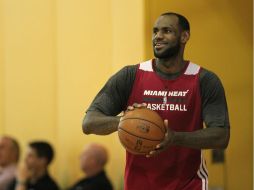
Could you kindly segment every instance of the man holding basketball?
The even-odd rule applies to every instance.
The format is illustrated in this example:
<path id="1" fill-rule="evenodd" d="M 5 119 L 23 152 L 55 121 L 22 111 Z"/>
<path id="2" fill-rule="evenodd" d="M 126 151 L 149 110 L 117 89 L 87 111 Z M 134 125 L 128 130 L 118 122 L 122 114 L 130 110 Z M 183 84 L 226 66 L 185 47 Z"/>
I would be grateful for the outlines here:
<path id="1" fill-rule="evenodd" d="M 190 61 L 184 60 L 184 48 L 190 37 L 190 29 L 188 20 L 183 16 L 176 13 L 164 13 L 156 21 L 153 28 L 153 35 L 152 39 L 155 58 L 137 65 L 127 66 L 111 77 L 95 98 L 89 108 L 83 122 L 83 130 L 85 134 L 92 134 L 105 135 L 110 134 L 118 130 L 118 125 L 121 118 L 117 116 L 121 111 L 137 109 L 141 107 L 147 107 L 156 111 L 164 120 L 167 130 L 164 141 L 155 148 L 147 157 L 134 155 L 127 152 L 124 186 L 126 190 L 152 190 L 156 189 L 161 190 L 208 190 L 208 177 L 205 162 L 202 156 L 201 149 L 225 149 L 228 145 L 230 133 L 227 105 L 223 87 L 218 77 L 213 73 Z M 207 127 L 203 128 L 203 121 Z"/>

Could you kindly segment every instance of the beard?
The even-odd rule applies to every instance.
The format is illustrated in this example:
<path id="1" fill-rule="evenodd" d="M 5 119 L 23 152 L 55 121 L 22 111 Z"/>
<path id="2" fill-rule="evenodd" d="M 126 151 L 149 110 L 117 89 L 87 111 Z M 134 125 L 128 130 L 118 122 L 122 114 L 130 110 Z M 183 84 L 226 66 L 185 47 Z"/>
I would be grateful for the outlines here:
<path id="1" fill-rule="evenodd" d="M 174 57 L 179 53 L 180 49 L 180 42 L 177 42 L 174 46 L 166 48 L 165 50 L 161 52 L 157 52 L 155 48 L 153 48 L 154 54 L 155 57 L 158 58 L 162 59 L 166 59 Z"/>

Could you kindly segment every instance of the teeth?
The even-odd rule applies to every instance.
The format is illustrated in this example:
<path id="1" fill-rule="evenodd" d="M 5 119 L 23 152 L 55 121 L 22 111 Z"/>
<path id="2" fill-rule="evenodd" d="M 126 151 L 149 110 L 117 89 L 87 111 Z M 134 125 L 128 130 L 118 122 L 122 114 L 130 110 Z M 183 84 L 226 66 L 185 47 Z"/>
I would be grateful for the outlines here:
<path id="1" fill-rule="evenodd" d="M 156 42 L 155 47 L 159 47 L 164 46 L 164 43 L 157 43 Z"/>

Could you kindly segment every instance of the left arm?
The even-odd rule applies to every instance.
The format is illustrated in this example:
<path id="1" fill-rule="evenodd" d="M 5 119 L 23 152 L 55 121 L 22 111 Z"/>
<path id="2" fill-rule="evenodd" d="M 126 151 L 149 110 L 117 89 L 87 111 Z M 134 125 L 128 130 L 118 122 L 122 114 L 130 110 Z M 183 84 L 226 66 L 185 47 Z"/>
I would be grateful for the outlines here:
<path id="1" fill-rule="evenodd" d="M 226 149 L 228 145 L 230 136 L 230 132 L 229 128 L 217 127 L 213 127 L 209 128 L 206 128 L 191 132 L 175 132 L 168 128 L 167 132 L 166 132 L 164 141 L 158 145 L 156 146 L 155 150 L 150 152 L 150 154 L 146 156 L 148 157 L 157 154 L 163 151 L 172 145 L 197 149 Z M 166 129 L 168 126 L 168 121 L 166 120 L 164 121 Z"/>
<path id="2" fill-rule="evenodd" d="M 168 130 L 165 135 L 165 139 L 161 144 L 157 145 L 156 149 L 150 153 L 151 155 L 156 154 L 164 150 L 171 145 L 186 147 L 197 149 L 223 149 L 227 148 L 229 141 L 230 136 L 230 132 L 228 112 L 224 89 L 218 77 L 213 73 L 204 69 L 200 74 L 200 84 L 202 104 L 202 117 L 207 127 L 207 128 L 202 129 L 190 132 L 175 132 L 168 128 L 168 121 L 166 120 L 164 121 L 165 125 Z"/>
<path id="3" fill-rule="evenodd" d="M 210 128 L 207 128 L 199 130 L 192 132 L 174 132 L 172 137 L 171 144 L 171 145 L 182 146 L 197 149 L 223 149 L 227 148 L 229 140 L 230 132 L 231 131 L 227 128 L 219 127 L 214 127 Z"/>

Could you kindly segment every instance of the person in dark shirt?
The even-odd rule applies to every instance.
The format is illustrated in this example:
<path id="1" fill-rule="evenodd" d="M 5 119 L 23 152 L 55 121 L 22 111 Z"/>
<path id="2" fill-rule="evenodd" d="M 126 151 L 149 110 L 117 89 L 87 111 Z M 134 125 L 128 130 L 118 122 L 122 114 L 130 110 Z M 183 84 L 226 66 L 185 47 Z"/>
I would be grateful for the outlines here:
<path id="1" fill-rule="evenodd" d="M 80 167 L 82 171 L 86 174 L 86 177 L 82 179 L 72 186 L 69 190 L 113 190 L 110 180 L 108 178 L 104 169 L 108 159 L 108 155 L 106 150 L 103 146 L 98 144 L 93 143 L 88 145 L 87 145 L 83 151 L 80 157 Z"/>
<path id="2" fill-rule="evenodd" d="M 30 142 L 25 158 L 25 161 L 22 167 L 19 168 L 16 178 L 11 184 L 8 189 L 9 190 L 59 190 L 59 188 L 55 181 L 52 179 L 48 171 L 48 167 L 52 160 L 54 155 L 54 152 L 50 144 L 46 142 L 40 141 Z"/>

